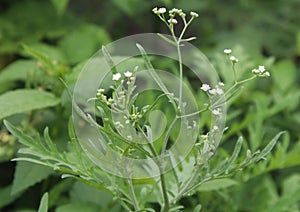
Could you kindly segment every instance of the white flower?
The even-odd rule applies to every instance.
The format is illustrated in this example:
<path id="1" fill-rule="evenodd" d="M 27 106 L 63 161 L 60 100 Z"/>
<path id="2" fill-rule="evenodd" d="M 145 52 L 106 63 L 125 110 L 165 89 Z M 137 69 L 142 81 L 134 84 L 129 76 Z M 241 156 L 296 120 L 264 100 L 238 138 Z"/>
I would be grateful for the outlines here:
<path id="1" fill-rule="evenodd" d="M 172 18 L 167 21 L 171 24 L 177 24 L 178 23 L 176 19 Z"/>
<path id="2" fill-rule="evenodd" d="M 224 83 L 222 82 L 217 83 L 222 87 L 224 86 Z"/>
<path id="3" fill-rule="evenodd" d="M 153 13 L 156 14 L 158 13 L 158 11 L 157 7 L 156 7 L 152 9 Z"/>
<path id="4" fill-rule="evenodd" d="M 238 59 L 234 56 L 230 56 L 230 58 L 229 58 L 233 63 L 237 63 L 238 61 Z"/>
<path id="5" fill-rule="evenodd" d="M 162 7 L 163 8 L 160 8 L 156 11 L 160 14 L 162 14 L 166 12 L 166 8 Z"/>
<path id="6" fill-rule="evenodd" d="M 119 73 L 115 73 L 117 74 L 113 74 L 112 80 L 117 81 L 121 78 L 121 74 Z"/>
<path id="7" fill-rule="evenodd" d="M 224 53 L 227 54 L 233 53 L 232 52 L 232 50 L 230 49 L 224 49 Z"/>
<path id="8" fill-rule="evenodd" d="M 210 87 L 208 84 L 202 84 L 202 85 L 200 89 L 206 92 L 207 91 L 211 88 Z"/>
<path id="9" fill-rule="evenodd" d="M 221 88 L 217 88 L 215 89 L 217 94 L 220 95 L 224 94 L 224 92 Z"/>
<path id="10" fill-rule="evenodd" d="M 179 13 L 181 11 L 179 9 L 175 8 L 174 8 L 168 12 L 171 14 L 174 13 Z"/>
<path id="11" fill-rule="evenodd" d="M 103 94 L 105 90 L 102 88 L 98 89 L 97 92 L 101 94 L 102 92 Z"/>
<path id="12" fill-rule="evenodd" d="M 213 130 L 215 131 L 219 129 L 218 126 L 213 126 Z"/>
<path id="13" fill-rule="evenodd" d="M 216 89 L 212 89 L 208 91 L 210 92 L 209 93 L 213 95 L 217 94 L 217 93 Z"/>
<path id="14" fill-rule="evenodd" d="M 260 72 L 258 69 L 254 69 L 253 68 L 252 73 L 257 74 L 261 73 Z"/>
<path id="15" fill-rule="evenodd" d="M 190 15 L 194 18 L 195 18 L 199 17 L 198 13 L 192 11 L 191 13 L 190 11 Z"/>
<path id="16" fill-rule="evenodd" d="M 270 77 L 270 72 L 266 71 L 268 72 L 265 72 L 265 76 L 268 77 Z"/>
<path id="17" fill-rule="evenodd" d="M 124 73 L 124 76 L 128 78 L 130 78 L 133 74 L 134 73 L 128 71 Z"/>
<path id="18" fill-rule="evenodd" d="M 266 70 L 264 66 L 259 65 L 258 71 L 259 69 L 260 73 L 262 73 Z"/>
<path id="19" fill-rule="evenodd" d="M 221 115 L 221 113 L 220 108 L 217 108 L 213 110 L 212 113 L 214 115 Z"/>

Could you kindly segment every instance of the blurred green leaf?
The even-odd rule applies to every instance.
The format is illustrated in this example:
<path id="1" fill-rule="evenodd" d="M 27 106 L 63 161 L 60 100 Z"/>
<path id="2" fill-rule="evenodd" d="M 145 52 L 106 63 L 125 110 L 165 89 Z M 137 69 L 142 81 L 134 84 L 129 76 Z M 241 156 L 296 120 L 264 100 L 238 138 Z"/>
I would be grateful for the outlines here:
<path id="1" fill-rule="evenodd" d="M 20 59 L 12 63 L 3 69 L 2 70 L 0 73 L 0 84 L 4 83 L 4 82 L 20 80 L 25 80 L 28 76 L 32 74 L 37 65 L 36 61 L 30 60 L 24 60 Z"/>
<path id="2" fill-rule="evenodd" d="M 207 191 L 217 190 L 232 186 L 237 185 L 238 183 L 237 181 L 230 179 L 226 179 L 227 178 L 223 179 L 219 179 L 211 180 L 207 182 L 206 182 L 199 186 L 198 190 L 202 192 Z"/>
<path id="3" fill-rule="evenodd" d="M 65 10 L 68 4 L 69 0 L 51 0 L 51 1 L 53 5 L 56 9 L 58 14 L 62 14 Z"/>
<path id="4" fill-rule="evenodd" d="M 300 31 L 298 31 L 297 36 L 297 55 L 300 56 Z"/>
<path id="5" fill-rule="evenodd" d="M 21 196 L 22 193 L 12 194 L 11 195 L 12 187 L 11 185 L 3 188 L 0 188 L 0 209 L 5 206 L 11 203 L 16 200 L 19 196 Z"/>
<path id="6" fill-rule="evenodd" d="M 19 113 L 27 112 L 28 111 L 42 108 L 49 107 L 57 105 L 60 101 L 59 98 L 56 97 L 52 94 L 48 92 L 35 90 L 25 89 L 21 89 L 19 90 L 11 91 L 4 94 L 0 96 L 0 119 L 3 119 L 5 117 Z"/>
<path id="7" fill-rule="evenodd" d="M 59 45 L 71 63 L 77 63 L 89 58 L 99 50 L 100 50 L 101 46 L 105 44 L 110 42 L 110 38 L 106 31 L 102 28 L 95 25 L 87 24 L 82 26 L 71 32 L 67 35 L 61 40 L 60 39 Z"/>
<path id="8" fill-rule="evenodd" d="M 11 193 L 13 195 L 22 191 L 39 182 L 46 178 L 52 173 L 53 173 L 53 170 L 47 167 L 31 163 L 25 162 L 17 162 L 16 170 L 14 176 L 13 185 Z"/>
<path id="9" fill-rule="evenodd" d="M 68 204 L 57 207 L 58 208 L 54 211 L 57 212 L 90 212 L 102 212 L 101 207 L 98 206 L 94 204 L 90 203 L 70 203 L 72 204 Z"/>
<path id="10" fill-rule="evenodd" d="M 291 88 L 294 84 L 296 79 L 297 79 L 296 72 L 296 67 L 292 60 L 282 60 L 274 65 L 271 71 L 272 78 L 274 81 L 275 85 L 275 89 L 279 88 L 280 90 L 285 91 L 286 91 Z"/>

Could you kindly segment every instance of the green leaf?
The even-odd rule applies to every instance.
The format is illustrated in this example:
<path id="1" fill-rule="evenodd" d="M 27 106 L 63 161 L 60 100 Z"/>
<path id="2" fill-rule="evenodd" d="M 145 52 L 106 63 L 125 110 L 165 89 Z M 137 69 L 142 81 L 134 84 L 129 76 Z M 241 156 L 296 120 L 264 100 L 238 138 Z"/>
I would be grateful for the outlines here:
<path id="1" fill-rule="evenodd" d="M 3 119 L 5 117 L 16 114 L 26 112 L 31 110 L 54 106 L 58 104 L 60 100 L 52 94 L 48 92 L 28 89 L 21 89 L 19 90 L 11 91 L 4 94 L 0 96 L 0 119 Z"/>
<path id="2" fill-rule="evenodd" d="M 202 184 L 198 189 L 200 191 L 208 191 L 217 190 L 228 187 L 238 184 L 237 181 L 236 181 L 229 179 L 223 178 L 225 179 L 219 179 L 211 180 Z"/>
<path id="3" fill-rule="evenodd" d="M 67 35 L 60 41 L 59 45 L 66 55 L 68 59 L 71 63 L 77 63 L 89 58 L 90 57 L 98 51 L 101 46 L 102 45 L 107 43 L 110 42 L 110 38 L 106 31 L 98 26 L 94 25 L 85 25 L 81 27 L 80 27 L 75 31 L 71 32 Z"/>
<path id="4" fill-rule="evenodd" d="M 69 0 L 51 0 L 52 3 L 55 8 L 56 9 L 58 14 L 61 15 L 63 13 L 64 13 L 65 10 L 68 4 Z"/>
<path id="5" fill-rule="evenodd" d="M 28 76 L 32 74 L 37 65 L 36 61 L 30 60 L 17 60 L 16 62 L 12 63 L 3 69 L 2 70 L 0 73 L 0 84 L 7 82 L 19 80 L 25 80 Z"/>
<path id="6" fill-rule="evenodd" d="M 11 195 L 11 191 L 12 187 L 11 185 L 9 186 L 8 186 L 4 188 L 0 188 L 0 209 L 5 206 L 11 203 L 16 199 L 23 193 L 19 193 L 17 194 Z"/>
<path id="7" fill-rule="evenodd" d="M 297 78 L 296 73 L 297 73 L 295 64 L 290 60 L 284 60 L 279 62 L 275 65 L 274 66 L 271 71 L 272 79 L 273 79 L 275 84 L 275 88 L 278 88 L 283 91 L 286 91 L 293 86 Z"/>
<path id="8" fill-rule="evenodd" d="M 297 55 L 300 56 L 300 31 L 298 31 L 297 36 Z"/>
<path id="9" fill-rule="evenodd" d="M 87 212 L 97 212 L 102 211 L 100 207 L 91 203 L 72 203 L 74 204 L 69 204 L 63 205 L 58 207 L 55 212 Z"/>
<path id="10" fill-rule="evenodd" d="M 13 184 L 11 194 L 14 195 L 24 190 L 37 183 L 46 178 L 53 172 L 52 169 L 39 165 L 26 162 L 17 162 L 16 170 L 14 176 Z"/>
<path id="11" fill-rule="evenodd" d="M 114 203 L 113 197 L 107 192 L 105 192 L 87 185 L 81 182 L 76 182 L 73 187 L 70 191 L 70 197 L 72 202 L 79 202 L 94 203 L 104 208 L 109 208 L 110 204 L 111 206 L 113 201 Z M 101 202 L 98 201 L 101 199 Z"/>
<path id="12" fill-rule="evenodd" d="M 47 212 L 48 210 L 48 193 L 46 192 L 42 197 L 39 207 L 38 212 Z"/>

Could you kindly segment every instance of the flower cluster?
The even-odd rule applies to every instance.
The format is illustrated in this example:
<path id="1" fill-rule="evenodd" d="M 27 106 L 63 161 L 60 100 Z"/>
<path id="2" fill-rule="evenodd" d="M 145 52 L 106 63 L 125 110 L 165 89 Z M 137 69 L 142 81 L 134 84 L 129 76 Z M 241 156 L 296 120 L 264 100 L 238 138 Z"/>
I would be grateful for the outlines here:
<path id="1" fill-rule="evenodd" d="M 169 18 L 170 19 L 166 20 L 164 15 L 167 11 L 166 8 L 163 7 L 159 8 L 156 7 L 152 10 L 154 14 L 158 15 L 159 18 L 164 21 L 164 22 L 169 24 L 169 26 L 172 26 L 178 23 L 177 18 L 176 20 L 175 16 L 178 15 L 186 22 L 185 17 L 186 17 L 186 13 L 183 12 L 182 9 L 172 8 L 174 9 L 169 10 L 168 15 L 169 13 Z M 199 17 L 199 15 L 195 12 L 190 12 L 191 19 L 193 19 Z"/>
<path id="2" fill-rule="evenodd" d="M 252 72 L 253 74 L 259 77 L 270 77 L 270 73 L 267 71 L 266 70 L 264 66 L 260 65 L 259 65 L 258 69 L 253 69 Z"/>
<path id="3" fill-rule="evenodd" d="M 238 58 L 234 57 L 236 56 L 231 55 L 229 58 L 232 63 L 234 64 L 238 62 L 239 61 Z M 232 50 L 230 49 L 224 49 L 224 53 L 228 55 L 229 56 L 232 52 Z"/>
<path id="4" fill-rule="evenodd" d="M 204 83 L 204 85 L 203 83 L 200 89 L 206 92 L 207 92 L 212 95 L 220 95 L 224 94 L 224 90 L 222 88 L 224 85 L 224 83 L 220 82 L 219 81 L 218 85 L 215 86 L 215 88 L 211 88 L 211 86 L 207 84 Z"/>

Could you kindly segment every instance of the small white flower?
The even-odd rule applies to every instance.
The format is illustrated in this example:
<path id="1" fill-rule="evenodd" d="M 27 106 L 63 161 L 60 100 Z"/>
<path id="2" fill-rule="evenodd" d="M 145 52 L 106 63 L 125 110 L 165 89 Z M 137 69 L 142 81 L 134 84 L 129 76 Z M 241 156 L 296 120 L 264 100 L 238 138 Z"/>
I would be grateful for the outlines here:
<path id="1" fill-rule="evenodd" d="M 178 23 L 176 19 L 172 18 L 167 21 L 171 24 L 177 24 Z"/>
<path id="2" fill-rule="evenodd" d="M 124 76 L 128 78 L 130 78 L 133 74 L 134 73 L 128 71 L 124 73 Z"/>
<path id="3" fill-rule="evenodd" d="M 152 9 L 153 13 L 156 14 L 158 13 L 158 11 L 157 7 L 156 7 Z"/>
<path id="4" fill-rule="evenodd" d="M 190 15 L 194 18 L 195 18 L 199 17 L 198 13 L 192 11 L 191 13 L 190 11 Z"/>
<path id="5" fill-rule="evenodd" d="M 224 93 L 223 89 L 219 88 L 217 88 L 215 89 L 217 94 L 220 95 L 224 94 Z"/>
<path id="6" fill-rule="evenodd" d="M 213 95 L 217 94 L 217 93 L 216 89 L 212 89 L 208 91 L 210 92 L 209 93 Z"/>
<path id="7" fill-rule="evenodd" d="M 257 74 L 261 73 L 260 72 L 258 69 L 254 69 L 253 68 L 252 73 Z"/>
<path id="8" fill-rule="evenodd" d="M 166 12 L 166 8 L 162 7 L 163 8 L 160 8 L 156 11 L 160 14 L 162 14 Z"/>
<path id="9" fill-rule="evenodd" d="M 259 69 L 260 73 L 262 73 L 266 70 L 264 66 L 259 65 L 258 71 Z"/>
<path id="10" fill-rule="evenodd" d="M 217 83 L 222 87 L 224 86 L 224 83 L 222 82 Z"/>
<path id="11" fill-rule="evenodd" d="M 176 8 L 174 8 L 168 12 L 171 13 L 169 14 L 176 13 L 180 12 L 180 10 Z"/>
<path id="12" fill-rule="evenodd" d="M 232 50 L 230 49 L 224 49 L 224 53 L 227 54 L 233 53 L 232 52 Z"/>
<path id="13" fill-rule="evenodd" d="M 98 89 L 97 91 L 99 94 L 104 93 L 105 90 L 102 88 Z"/>
<path id="14" fill-rule="evenodd" d="M 238 59 L 234 56 L 230 56 L 230 58 L 229 58 L 233 63 L 237 63 L 238 61 Z"/>
<path id="15" fill-rule="evenodd" d="M 270 77 L 270 72 L 266 71 L 268 72 L 265 72 L 265 76 L 268 77 Z"/>
<path id="16" fill-rule="evenodd" d="M 213 130 L 215 131 L 219 129 L 218 126 L 213 126 Z"/>
<path id="17" fill-rule="evenodd" d="M 211 88 L 208 84 L 202 84 L 201 88 L 200 89 L 206 92 L 207 91 Z"/>
<path id="18" fill-rule="evenodd" d="M 117 81 L 121 78 L 121 74 L 119 73 L 115 73 L 117 74 L 113 74 L 112 80 Z"/>
<path id="19" fill-rule="evenodd" d="M 220 110 L 220 108 L 217 108 L 213 110 L 212 113 L 214 115 L 221 115 L 222 114 Z"/>

